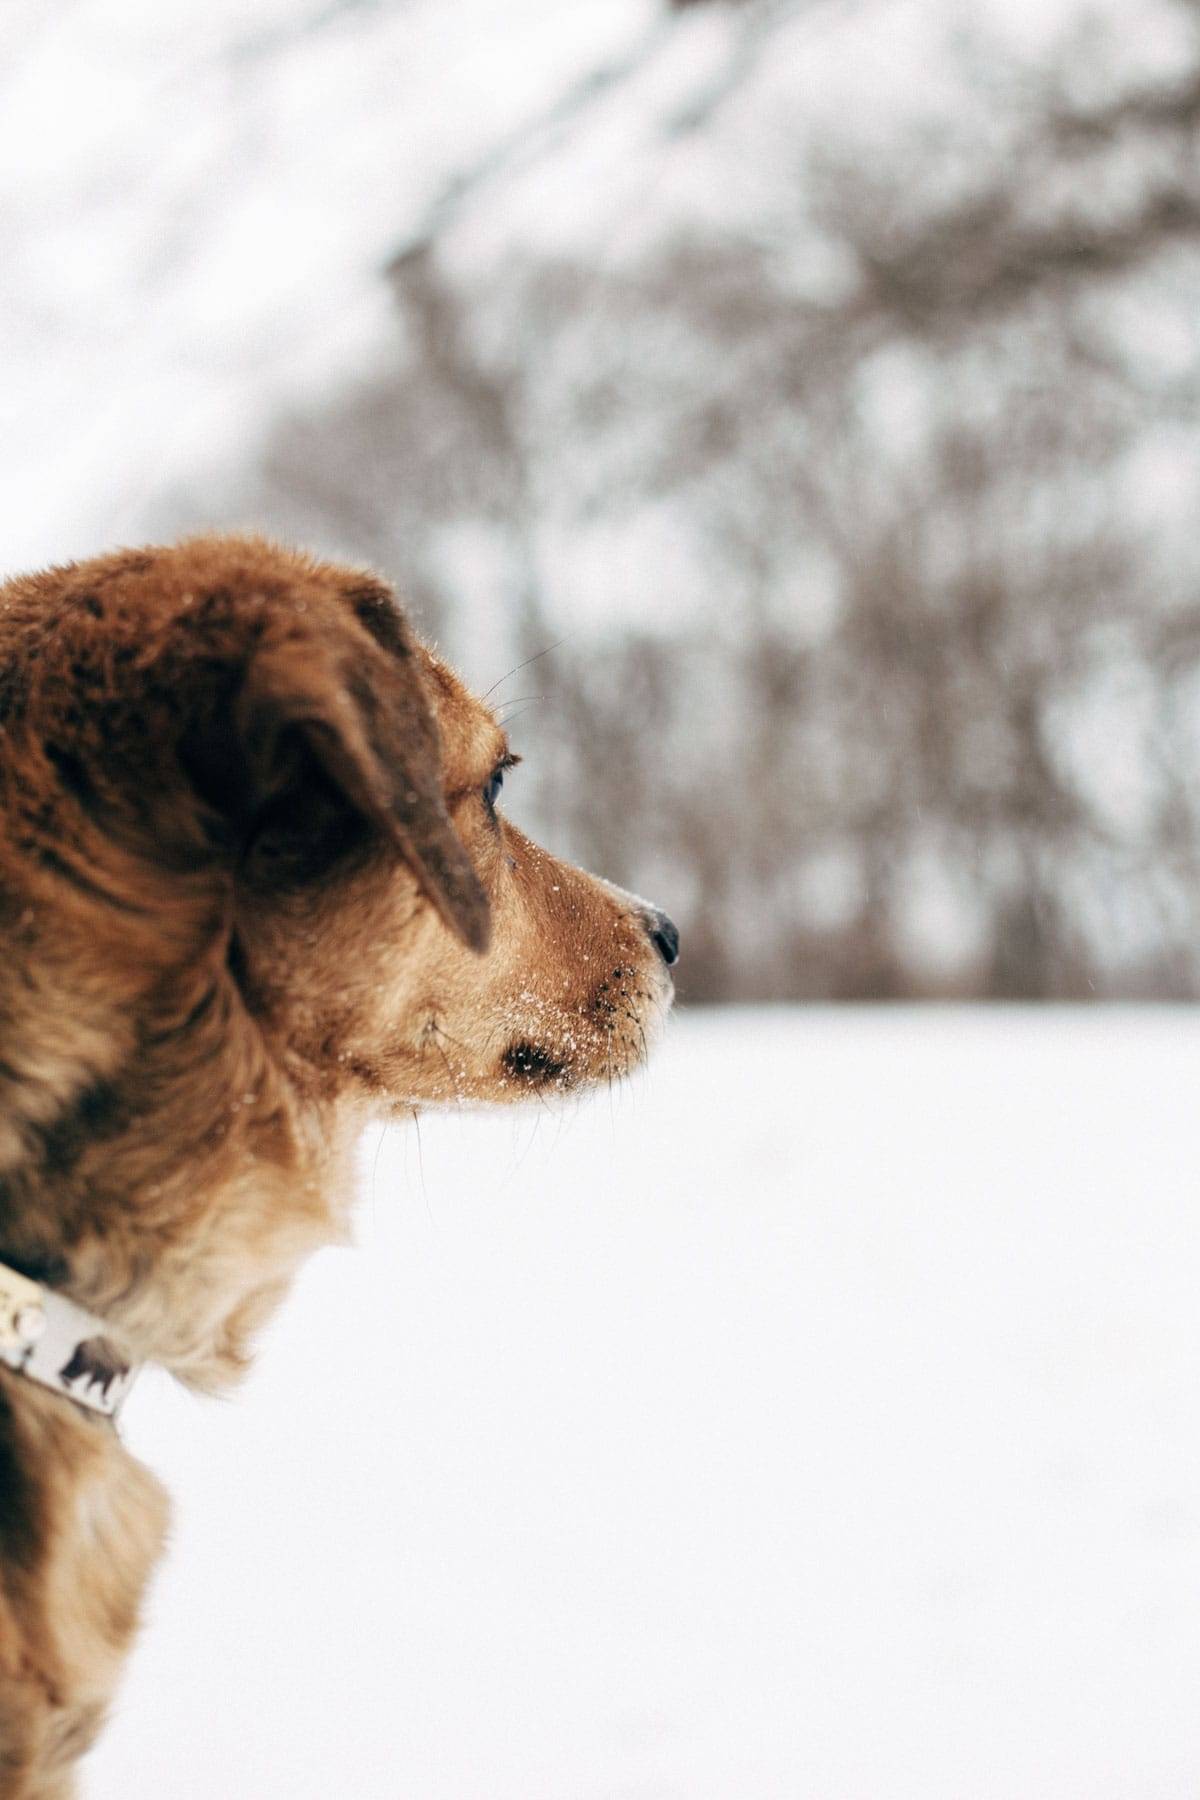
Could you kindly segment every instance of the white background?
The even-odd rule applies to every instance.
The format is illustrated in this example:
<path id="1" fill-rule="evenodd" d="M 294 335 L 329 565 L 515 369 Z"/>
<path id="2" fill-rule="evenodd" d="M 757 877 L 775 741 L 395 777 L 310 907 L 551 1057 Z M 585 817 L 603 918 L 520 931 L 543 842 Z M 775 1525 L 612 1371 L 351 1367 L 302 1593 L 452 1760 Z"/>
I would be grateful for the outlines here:
<path id="1" fill-rule="evenodd" d="M 1197 1231 L 1195 1074 L 1200 1024 L 1187 1013 L 820 1011 L 682 1015 L 648 1074 L 576 1108 L 433 1120 L 365 1146 L 360 1249 L 324 1253 L 309 1268 L 243 1393 L 227 1403 L 199 1401 L 147 1380 L 128 1407 L 128 1438 L 175 1492 L 176 1533 L 113 1723 L 87 1767 L 86 1800 L 150 1794 L 182 1800 L 851 1800 L 1182 1800 L 1200 1787 L 1200 1235 Z"/>

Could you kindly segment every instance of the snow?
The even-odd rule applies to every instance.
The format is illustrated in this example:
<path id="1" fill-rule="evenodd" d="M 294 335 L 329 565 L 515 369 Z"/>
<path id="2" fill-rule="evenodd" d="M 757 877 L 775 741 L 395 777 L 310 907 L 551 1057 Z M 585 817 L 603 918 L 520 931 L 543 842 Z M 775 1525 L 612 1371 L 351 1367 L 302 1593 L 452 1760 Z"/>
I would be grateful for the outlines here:
<path id="1" fill-rule="evenodd" d="M 649 1073 L 582 1106 L 427 1120 L 365 1144 L 359 1249 L 324 1253 L 307 1270 L 243 1391 L 227 1404 L 194 1399 L 149 1376 L 129 1403 L 126 1434 L 176 1495 L 176 1532 L 112 1726 L 86 1769 L 86 1800 L 146 1793 L 366 1800 L 939 1800 L 1191 1796 L 1200 1781 L 1200 1404 L 1194 1076 L 1200 1021 L 1187 1011 L 899 1010 L 684 1013 Z"/>

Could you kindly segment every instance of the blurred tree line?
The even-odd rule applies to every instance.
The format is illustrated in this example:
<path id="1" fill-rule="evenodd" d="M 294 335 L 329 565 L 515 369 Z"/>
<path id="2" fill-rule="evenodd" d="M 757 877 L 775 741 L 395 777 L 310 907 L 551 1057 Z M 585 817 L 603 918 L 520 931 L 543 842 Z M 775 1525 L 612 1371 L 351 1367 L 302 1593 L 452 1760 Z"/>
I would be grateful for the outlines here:
<path id="1" fill-rule="evenodd" d="M 1200 481 L 1200 18 L 1191 4 L 1162 9 L 1173 51 L 1160 68 L 1133 68 L 1118 30 L 1079 30 L 1039 64 L 967 41 L 958 48 L 959 101 L 928 117 L 844 121 L 837 133 L 805 131 L 803 87 L 786 76 L 816 7 L 748 0 L 725 11 L 723 52 L 688 99 L 654 115 L 657 149 L 747 188 L 739 211 L 666 218 L 616 255 L 521 246 L 487 262 L 461 252 L 512 186 L 563 168 L 596 119 L 706 7 L 677 0 L 635 53 L 567 94 L 437 200 L 389 265 L 398 331 L 387 358 L 352 388 L 280 420 L 240 504 L 278 532 L 379 563 L 407 591 L 424 626 L 464 661 L 481 631 L 502 670 L 565 640 L 498 693 L 547 695 L 514 730 L 534 754 L 513 788 L 514 811 L 568 855 L 666 903 L 684 927 L 683 993 L 694 999 L 1195 996 L 1200 990 L 1200 591 L 1193 524 Z M 572 618 L 574 579 L 593 596 Z M 594 595 L 612 577 L 612 618 Z"/>

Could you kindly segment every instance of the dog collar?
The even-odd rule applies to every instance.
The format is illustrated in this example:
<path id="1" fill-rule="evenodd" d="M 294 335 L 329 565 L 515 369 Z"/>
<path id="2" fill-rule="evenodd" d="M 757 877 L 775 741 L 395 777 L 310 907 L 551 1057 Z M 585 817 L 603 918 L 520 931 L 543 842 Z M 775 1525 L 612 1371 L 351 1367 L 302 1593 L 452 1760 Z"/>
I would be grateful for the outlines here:
<path id="1" fill-rule="evenodd" d="M 0 1262 L 0 1362 L 104 1416 L 115 1417 L 139 1370 L 121 1353 L 106 1332 L 105 1322 L 61 1295 Z"/>

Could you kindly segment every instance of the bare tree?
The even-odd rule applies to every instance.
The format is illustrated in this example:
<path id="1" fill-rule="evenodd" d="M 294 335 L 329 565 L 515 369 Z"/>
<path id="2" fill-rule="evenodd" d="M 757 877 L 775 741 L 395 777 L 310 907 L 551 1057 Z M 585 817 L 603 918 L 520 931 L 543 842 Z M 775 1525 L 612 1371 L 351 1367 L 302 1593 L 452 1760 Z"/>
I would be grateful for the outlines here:
<path id="1" fill-rule="evenodd" d="M 897 133 L 886 158 L 865 155 L 852 130 L 815 150 L 781 117 L 771 216 L 664 236 L 637 261 L 514 257 L 499 280 L 452 276 L 442 241 L 544 155 L 563 156 L 596 107 L 669 47 L 674 2 L 629 56 L 559 97 L 439 199 L 390 264 L 400 327 L 391 364 L 336 405 L 281 422 L 261 467 L 261 511 L 339 549 L 370 553 L 399 577 L 452 645 L 481 611 L 446 545 L 457 529 L 484 529 L 504 571 L 500 595 L 513 663 L 540 652 L 561 627 L 547 542 L 581 544 L 599 531 L 636 551 L 640 623 L 577 631 L 539 677 L 554 703 L 532 718 L 552 773 L 528 798 L 567 849 L 633 885 L 670 895 L 686 929 L 685 989 L 704 998 L 954 994 L 1024 998 L 1200 992 L 1196 905 L 1200 823 L 1200 587 L 1187 493 L 1147 524 L 1144 473 L 1164 432 L 1192 422 L 1200 385 L 1200 346 L 1186 343 L 1200 289 L 1200 58 L 1169 82 L 1130 81 L 1104 46 L 1076 47 L 1035 76 L 987 61 L 957 134 Z M 665 141 L 714 131 L 812 9 L 746 0 L 723 68 L 660 122 Z M 688 605 L 661 609 L 654 531 L 666 516 L 686 574 Z M 1129 320 L 1164 319 L 1184 349 L 1156 358 Z M 1093 57 L 1091 100 L 1077 99 L 1084 56 Z M 816 262 L 840 272 L 823 285 L 808 278 Z"/>

